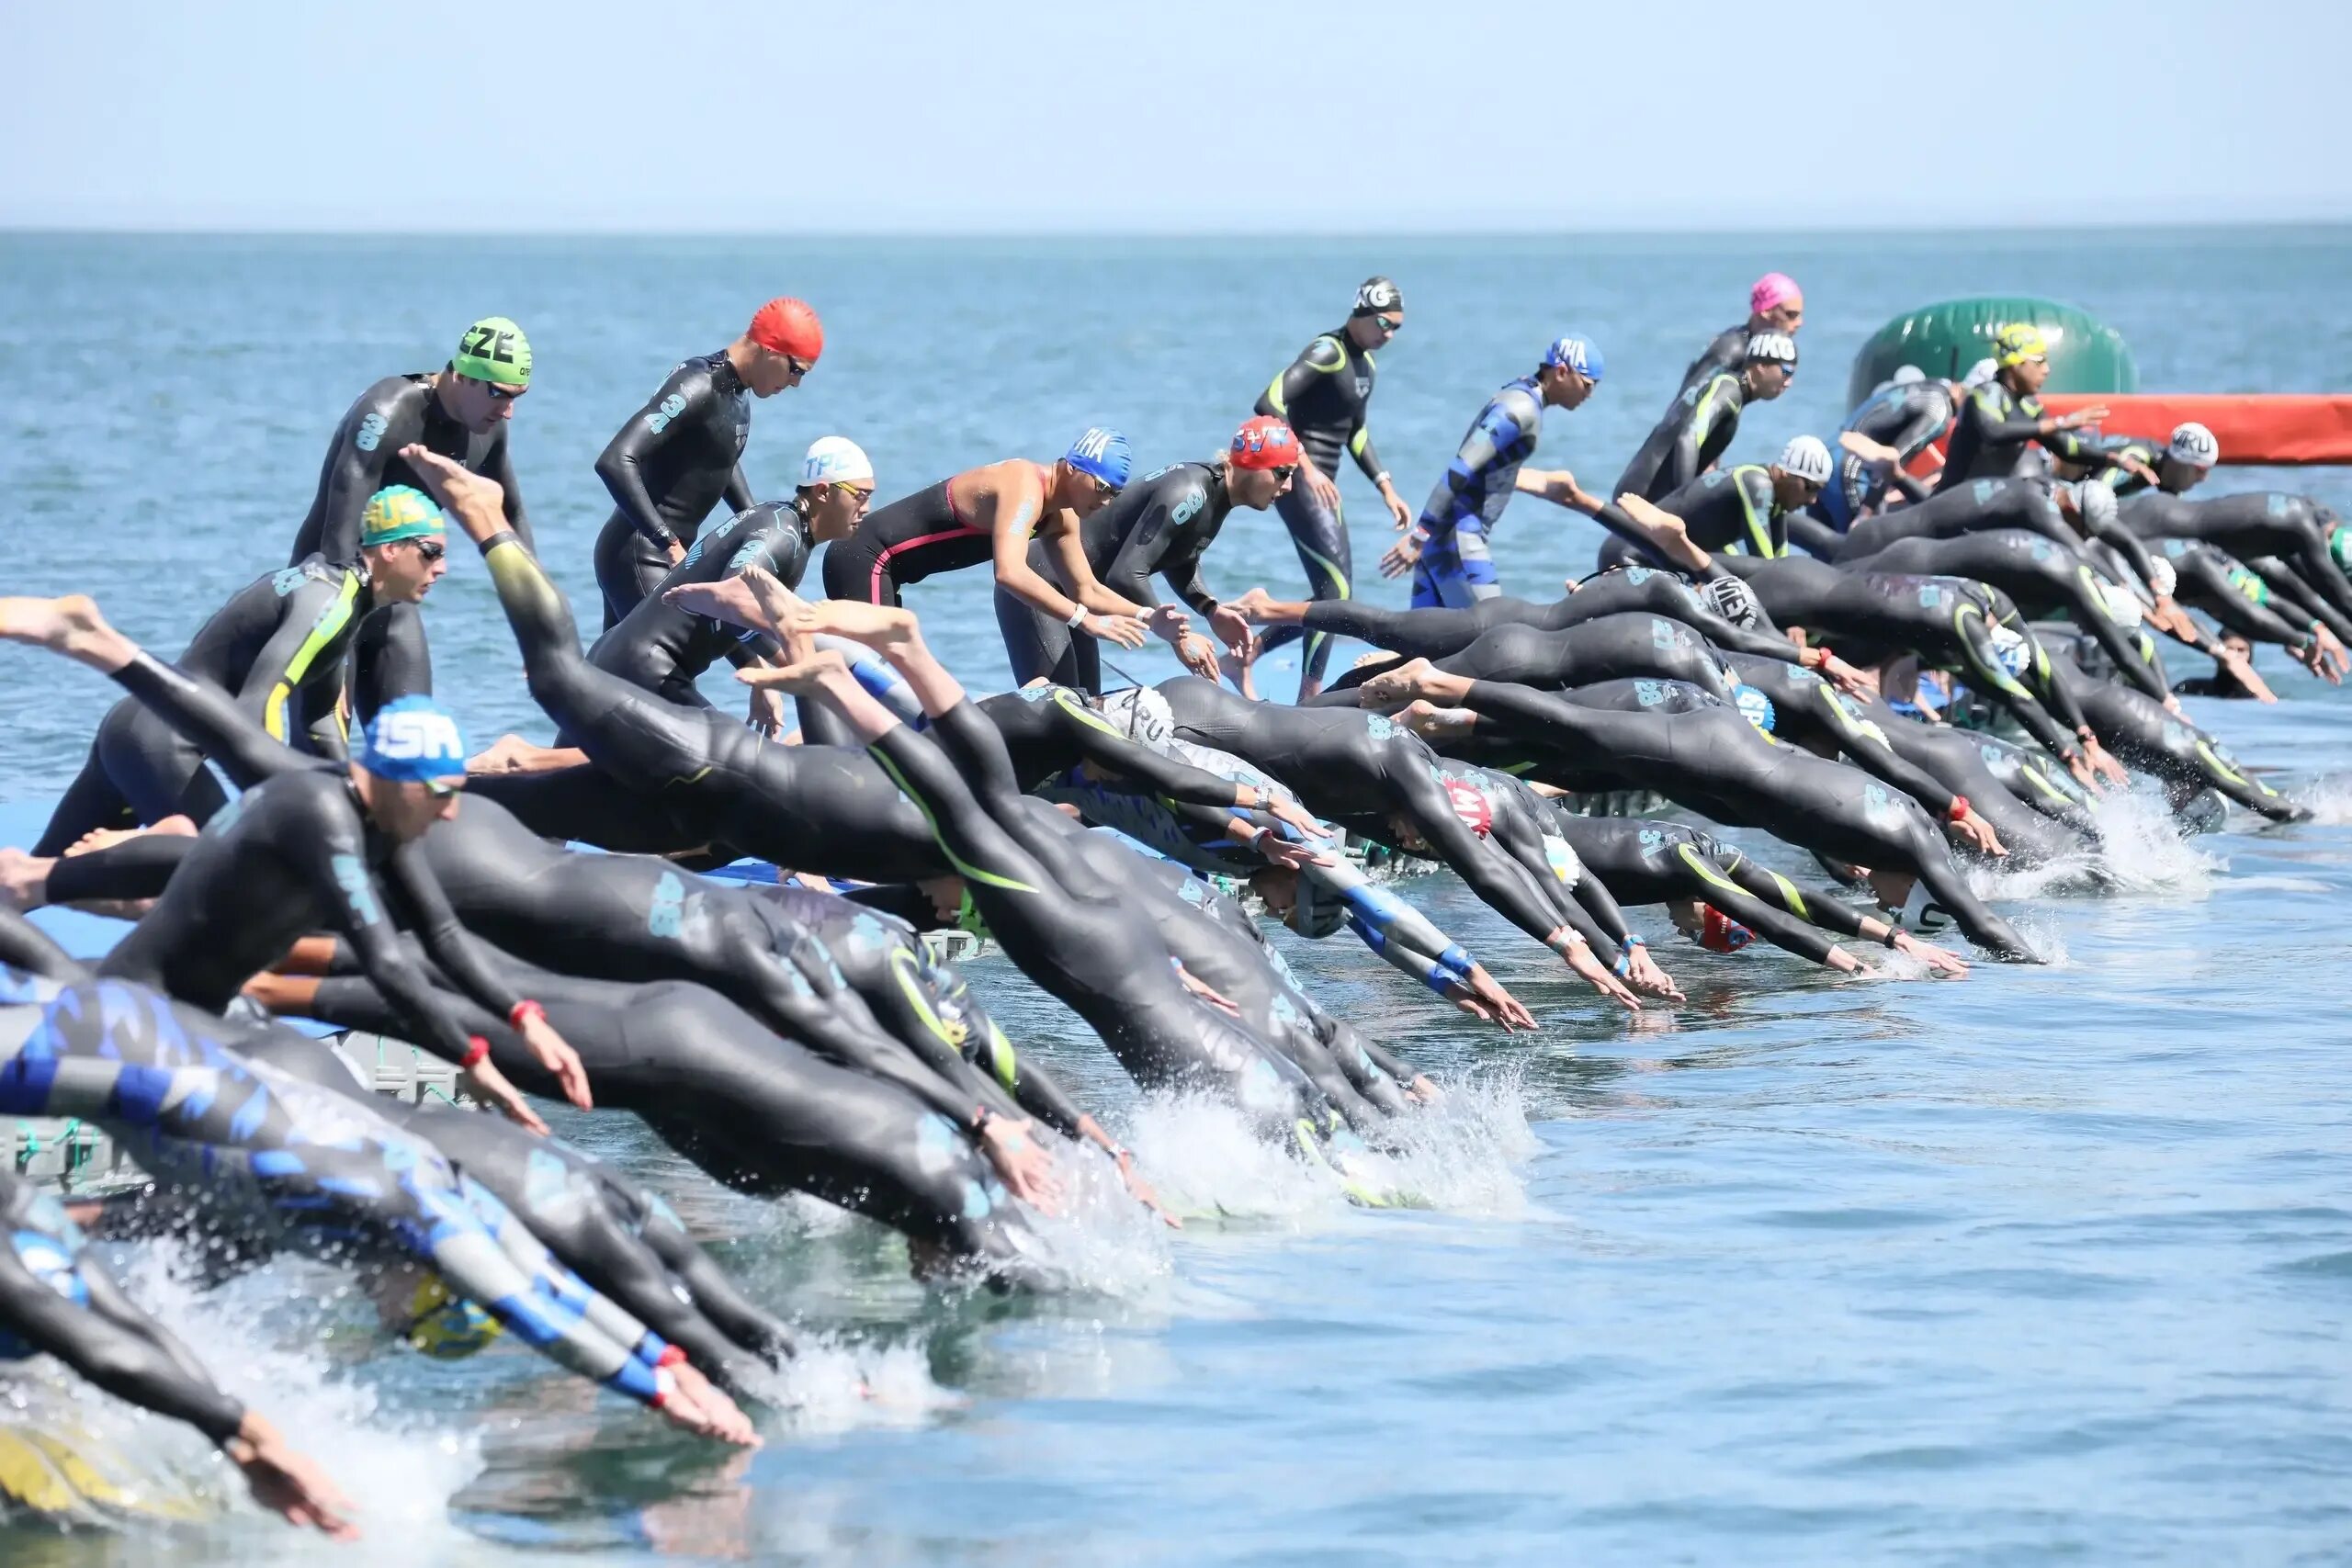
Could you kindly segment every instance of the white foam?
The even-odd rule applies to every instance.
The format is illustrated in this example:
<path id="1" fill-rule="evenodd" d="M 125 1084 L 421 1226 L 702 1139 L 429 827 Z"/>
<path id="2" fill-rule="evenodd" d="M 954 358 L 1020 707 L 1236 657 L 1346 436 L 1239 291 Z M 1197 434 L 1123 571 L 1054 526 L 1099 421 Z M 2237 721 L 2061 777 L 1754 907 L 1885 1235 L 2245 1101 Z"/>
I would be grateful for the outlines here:
<path id="1" fill-rule="evenodd" d="M 2313 822 L 2324 825 L 2344 825 L 2352 822 L 2352 775 L 2327 774 L 2320 776 L 2291 795 L 2292 800 L 2312 811 Z"/>

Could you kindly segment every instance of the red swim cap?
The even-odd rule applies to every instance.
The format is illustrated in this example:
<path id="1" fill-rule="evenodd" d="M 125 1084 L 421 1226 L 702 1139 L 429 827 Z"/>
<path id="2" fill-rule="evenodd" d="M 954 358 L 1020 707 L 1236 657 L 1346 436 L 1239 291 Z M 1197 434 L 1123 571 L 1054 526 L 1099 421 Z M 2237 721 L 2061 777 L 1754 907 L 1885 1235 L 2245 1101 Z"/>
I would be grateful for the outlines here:
<path id="1" fill-rule="evenodd" d="M 1492 808 L 1485 793 L 1475 785 L 1461 779 L 1446 779 L 1445 787 L 1453 812 L 1475 834 L 1482 838 L 1489 836 L 1492 829 Z"/>
<path id="2" fill-rule="evenodd" d="M 1229 457 L 1235 467 L 1251 469 L 1269 469 L 1299 462 L 1300 448 L 1288 423 L 1274 415 L 1254 415 L 1240 425 L 1230 445 Z"/>
<path id="3" fill-rule="evenodd" d="M 1736 953 L 1753 940 L 1754 932 L 1741 923 L 1728 918 L 1711 905 L 1702 905 L 1702 930 L 1698 936 L 1702 945 L 1712 951 L 1726 953 Z"/>
<path id="4" fill-rule="evenodd" d="M 757 346 L 813 363 L 820 356 L 824 339 L 822 326 L 814 310 L 797 298 L 778 297 L 762 306 L 752 320 L 746 334 Z"/>

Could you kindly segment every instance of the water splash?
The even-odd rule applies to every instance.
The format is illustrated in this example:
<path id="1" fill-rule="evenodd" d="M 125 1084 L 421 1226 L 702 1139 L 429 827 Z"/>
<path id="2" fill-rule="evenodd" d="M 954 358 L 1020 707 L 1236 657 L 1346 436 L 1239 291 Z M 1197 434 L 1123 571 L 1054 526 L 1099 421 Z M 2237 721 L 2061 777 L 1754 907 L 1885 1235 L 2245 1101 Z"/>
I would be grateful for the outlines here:
<path id="1" fill-rule="evenodd" d="M 2352 774 L 2321 774 L 2299 791 L 2290 792 L 2292 799 L 2312 812 L 2312 822 L 2323 825 L 2344 825 L 2352 822 Z"/>

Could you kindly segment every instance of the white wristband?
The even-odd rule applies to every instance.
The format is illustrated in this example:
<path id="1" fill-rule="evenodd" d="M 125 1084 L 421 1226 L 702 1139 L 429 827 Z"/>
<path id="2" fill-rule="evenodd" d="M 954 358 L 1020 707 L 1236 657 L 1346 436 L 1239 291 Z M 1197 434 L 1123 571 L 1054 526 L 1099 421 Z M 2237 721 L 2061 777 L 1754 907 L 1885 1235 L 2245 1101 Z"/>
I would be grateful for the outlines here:
<path id="1" fill-rule="evenodd" d="M 1076 610 L 1068 617 L 1066 624 L 1069 628 L 1076 629 L 1080 626 L 1090 613 L 1082 606 Z"/>

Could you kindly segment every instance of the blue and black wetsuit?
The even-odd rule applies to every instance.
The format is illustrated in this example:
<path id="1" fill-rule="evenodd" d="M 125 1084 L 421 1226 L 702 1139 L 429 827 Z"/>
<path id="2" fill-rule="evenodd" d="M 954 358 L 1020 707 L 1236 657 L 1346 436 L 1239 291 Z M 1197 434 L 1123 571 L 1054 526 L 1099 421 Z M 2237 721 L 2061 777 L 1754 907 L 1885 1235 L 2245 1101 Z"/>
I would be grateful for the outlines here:
<path id="1" fill-rule="evenodd" d="M 1809 511 L 1838 534 L 1847 533 L 1863 514 L 1878 507 L 1891 487 L 1916 503 L 1931 493 L 1928 486 L 1910 475 L 1905 466 L 1942 434 L 1956 413 L 1949 382 L 1932 379 L 1884 385 L 1848 415 L 1841 427 L 1894 448 L 1902 459 L 1891 468 L 1838 449 L 1834 477 Z"/>
<path id="2" fill-rule="evenodd" d="M 1411 532 L 1421 549 L 1413 572 L 1411 604 L 1417 608 L 1440 605 L 1461 607 L 1501 593 L 1490 549 L 1491 532 L 1513 495 L 1518 470 L 1535 451 L 1542 431 L 1543 402 L 1534 377 L 1524 377 L 1507 383 L 1478 412 Z"/>

